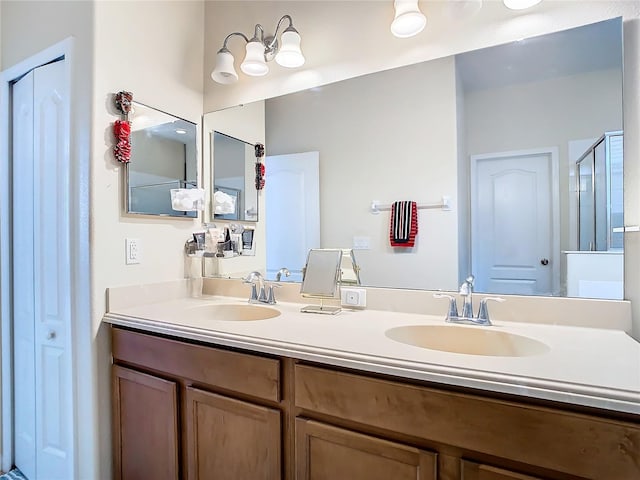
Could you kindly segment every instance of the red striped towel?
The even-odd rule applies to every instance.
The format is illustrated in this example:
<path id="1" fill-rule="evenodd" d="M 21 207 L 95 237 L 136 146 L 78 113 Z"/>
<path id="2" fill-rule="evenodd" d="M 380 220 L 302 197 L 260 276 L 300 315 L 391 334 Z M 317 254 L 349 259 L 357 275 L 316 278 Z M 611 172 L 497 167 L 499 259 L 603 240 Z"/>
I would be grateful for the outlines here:
<path id="1" fill-rule="evenodd" d="M 416 202 L 410 201 L 398 201 L 393 203 L 391 210 L 390 233 L 390 242 L 391 246 L 396 247 L 410 248 L 415 246 L 415 239 L 418 233 L 417 210 L 417 206 Z"/>

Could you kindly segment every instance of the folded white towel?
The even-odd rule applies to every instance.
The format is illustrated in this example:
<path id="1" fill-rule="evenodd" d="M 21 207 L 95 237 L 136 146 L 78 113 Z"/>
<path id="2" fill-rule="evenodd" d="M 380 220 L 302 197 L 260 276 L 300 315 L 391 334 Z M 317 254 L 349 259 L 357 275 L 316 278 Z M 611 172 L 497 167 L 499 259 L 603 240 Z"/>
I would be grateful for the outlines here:
<path id="1" fill-rule="evenodd" d="M 235 198 L 219 190 L 214 193 L 214 213 L 222 215 L 227 214 L 231 214 L 236 213 Z"/>

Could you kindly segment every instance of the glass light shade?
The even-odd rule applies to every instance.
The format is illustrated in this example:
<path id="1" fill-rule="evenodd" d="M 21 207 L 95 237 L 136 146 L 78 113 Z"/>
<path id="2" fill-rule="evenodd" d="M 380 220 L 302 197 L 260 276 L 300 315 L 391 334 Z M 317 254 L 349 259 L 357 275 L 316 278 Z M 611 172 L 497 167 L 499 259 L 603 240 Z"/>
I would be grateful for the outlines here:
<path id="1" fill-rule="evenodd" d="M 225 84 L 230 84 L 236 82 L 238 79 L 238 75 L 234 67 L 234 57 L 228 50 L 222 49 L 217 54 L 215 67 L 211 74 L 212 79 L 218 83 Z"/>
<path id="2" fill-rule="evenodd" d="M 520 10 L 529 8 L 541 3 L 542 0 L 503 0 L 504 5 L 508 8 L 515 10 Z"/>
<path id="3" fill-rule="evenodd" d="M 292 68 L 296 68 L 301 66 L 305 63 L 305 59 L 300 48 L 301 38 L 297 31 L 291 30 L 285 30 L 281 37 L 281 46 L 275 58 L 276 62 L 283 67 Z"/>
<path id="4" fill-rule="evenodd" d="M 246 74 L 252 76 L 263 76 L 267 74 L 270 69 L 266 63 L 264 55 L 265 49 L 264 45 L 259 40 L 251 41 L 246 44 L 246 53 L 245 58 L 241 65 L 241 70 Z"/>
<path id="5" fill-rule="evenodd" d="M 425 27 L 426 23 L 426 18 L 419 9 L 418 4 L 418 0 L 394 0 L 395 13 L 395 17 L 391 25 L 391 31 L 395 37 L 406 38 L 419 34 Z"/>

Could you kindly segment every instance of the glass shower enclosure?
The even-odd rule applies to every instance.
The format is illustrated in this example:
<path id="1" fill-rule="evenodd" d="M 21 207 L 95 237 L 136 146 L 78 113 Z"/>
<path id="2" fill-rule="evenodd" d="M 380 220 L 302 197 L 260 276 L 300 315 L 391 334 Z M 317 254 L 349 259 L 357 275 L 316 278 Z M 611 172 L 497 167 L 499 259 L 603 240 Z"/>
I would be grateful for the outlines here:
<path id="1" fill-rule="evenodd" d="M 578 246 L 580 251 L 622 251 L 624 226 L 623 213 L 623 131 L 606 132 L 577 160 L 578 226 Z"/>

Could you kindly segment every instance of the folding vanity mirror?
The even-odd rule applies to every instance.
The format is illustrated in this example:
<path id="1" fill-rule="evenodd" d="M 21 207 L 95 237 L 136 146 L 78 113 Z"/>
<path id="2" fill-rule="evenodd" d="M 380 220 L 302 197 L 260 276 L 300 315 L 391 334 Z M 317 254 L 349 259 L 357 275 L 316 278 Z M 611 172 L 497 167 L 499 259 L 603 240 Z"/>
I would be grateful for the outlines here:
<path id="1" fill-rule="evenodd" d="M 308 254 L 301 287 L 301 292 L 302 296 L 316 298 L 320 299 L 320 305 L 309 305 L 302 308 L 300 312 L 311 313 L 335 314 L 341 311 L 340 307 L 322 305 L 324 299 L 334 299 L 339 297 L 339 287 L 340 269 L 342 257 L 342 250 L 338 249 L 311 249 Z"/>
<path id="2" fill-rule="evenodd" d="M 181 211 L 172 209 L 171 189 L 192 189 L 197 187 L 197 168 L 196 125 L 190 122 L 134 101 L 131 116 L 131 161 L 127 166 L 127 187 L 126 212 L 132 214 L 141 214 L 186 217 L 197 217 L 197 211 Z"/>

